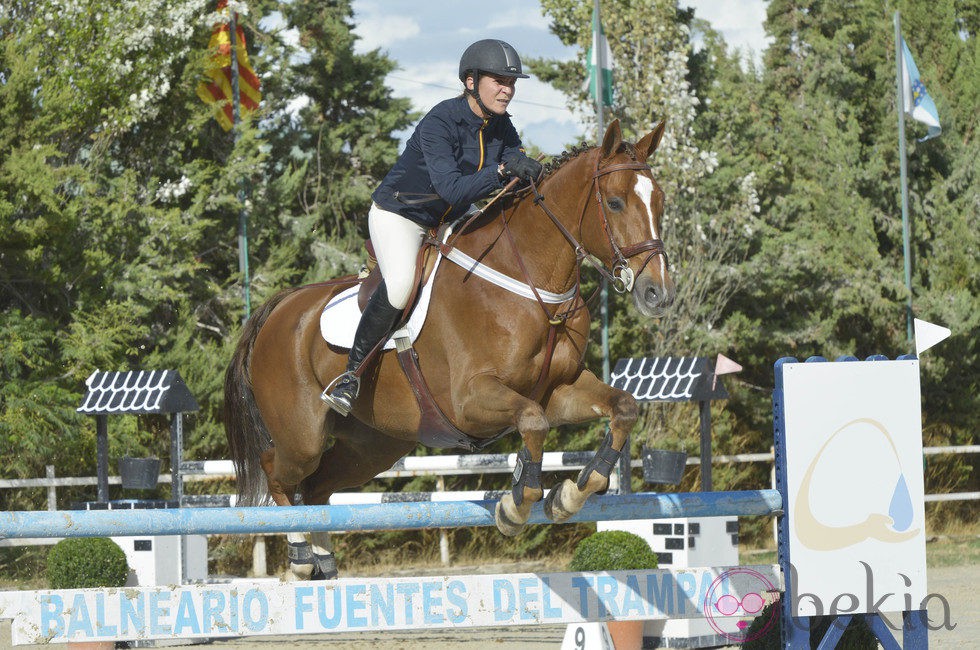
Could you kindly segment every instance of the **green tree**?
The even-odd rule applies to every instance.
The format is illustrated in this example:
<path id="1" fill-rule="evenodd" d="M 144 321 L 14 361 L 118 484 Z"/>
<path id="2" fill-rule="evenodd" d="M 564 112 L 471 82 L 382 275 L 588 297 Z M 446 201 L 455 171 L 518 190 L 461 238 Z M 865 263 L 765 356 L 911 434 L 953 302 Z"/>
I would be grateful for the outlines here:
<path id="1" fill-rule="evenodd" d="M 241 210 L 247 209 L 256 300 L 288 284 L 327 277 L 354 267 L 353 247 L 369 203 L 368 192 L 395 158 L 396 140 L 389 135 L 409 122 L 408 102 L 393 98 L 382 80 L 393 64 L 379 52 L 354 55 L 349 2 L 320 2 L 286 6 L 284 19 L 271 15 L 281 7 L 270 2 L 239 5 L 252 61 L 263 82 L 263 106 L 233 134 L 222 131 L 195 92 L 206 64 L 208 37 L 217 18 L 212 0 L 150 1 L 83 0 L 66 4 L 49 0 L 11 0 L 0 12 L 0 332 L 4 344 L 0 359 L 0 458 L 15 476 L 40 476 L 46 463 L 55 462 L 59 475 L 92 475 L 95 461 L 93 421 L 76 415 L 87 376 L 95 369 L 172 368 L 179 370 L 203 408 L 189 423 L 186 445 L 190 457 L 227 457 L 220 419 L 222 375 L 243 314 L 236 234 Z M 166 422 L 159 418 L 120 418 L 110 424 L 110 455 L 168 453 Z M 297 45 L 283 35 L 293 27 L 301 34 Z"/>
<path id="2" fill-rule="evenodd" d="M 758 69 L 730 51 L 722 38 L 694 15 L 670 0 L 639 3 L 604 2 L 602 19 L 614 58 L 615 113 L 635 135 L 661 115 L 669 118 L 665 145 L 655 161 L 655 173 L 667 192 L 667 247 L 680 294 L 672 316 L 639 332 L 622 303 L 614 305 L 613 356 L 728 353 L 746 366 L 720 419 L 715 420 L 716 450 L 766 449 L 769 444 L 772 363 L 782 356 L 898 355 L 907 351 L 899 194 L 893 8 L 867 1 L 837 4 L 805 0 L 772 0 L 765 27 L 772 40 Z M 928 5 L 901 3 L 904 31 L 940 113 L 945 131 L 941 138 L 918 144 L 923 129 L 909 121 L 909 181 L 913 227 L 914 301 L 918 317 L 949 325 L 957 335 L 923 359 L 923 386 L 927 441 L 964 442 L 977 425 L 977 342 L 978 269 L 976 103 L 980 81 L 977 63 L 976 12 L 960 1 L 948 0 Z M 592 4 L 581 0 L 545 0 L 542 5 L 558 37 L 580 49 L 577 61 L 533 61 L 534 72 L 565 92 L 572 107 L 593 111 L 582 89 Z M 652 411 L 656 425 L 691 445 L 696 438 L 693 413 L 672 407 Z M 962 483 L 970 468 L 950 469 Z"/>
<path id="3" fill-rule="evenodd" d="M 769 4 L 766 28 L 775 40 L 765 53 L 760 114 L 766 126 L 752 146 L 768 163 L 758 169 L 765 231 L 749 269 L 749 281 L 734 299 L 725 323 L 740 323 L 739 355 L 747 361 L 747 380 L 766 387 L 770 382 L 772 360 L 780 356 L 897 355 L 911 350 L 906 338 L 895 72 L 893 10 L 872 2 L 837 4 L 775 0 Z M 976 39 L 965 27 L 971 18 L 953 1 L 923 6 L 901 2 L 904 33 L 939 110 L 945 134 L 922 144 L 912 139 L 923 134 L 922 126 L 907 120 L 914 304 L 919 318 L 948 325 L 956 335 L 922 359 L 924 427 L 926 444 L 962 443 L 970 440 L 978 419 L 976 329 L 978 248 L 977 206 L 975 112 L 967 103 L 977 92 Z M 962 485 L 971 471 L 959 461 L 941 461 L 926 490 Z M 739 421 L 758 430 L 768 428 L 768 399 L 748 394 Z"/>

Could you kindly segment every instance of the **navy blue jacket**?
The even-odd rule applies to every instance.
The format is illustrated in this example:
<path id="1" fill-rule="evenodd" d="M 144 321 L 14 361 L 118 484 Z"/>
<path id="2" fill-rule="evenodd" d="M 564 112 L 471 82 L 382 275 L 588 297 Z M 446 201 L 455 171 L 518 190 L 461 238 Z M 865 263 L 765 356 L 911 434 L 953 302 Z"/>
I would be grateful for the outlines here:
<path id="1" fill-rule="evenodd" d="M 464 95 L 440 102 L 422 118 L 395 164 L 372 195 L 374 202 L 383 209 L 397 213 L 425 227 L 434 227 L 445 221 L 452 221 L 463 215 L 474 201 L 485 197 L 504 186 L 497 171 L 503 155 L 521 150 L 520 139 L 508 116 L 493 116 L 485 121 L 473 113 Z"/>

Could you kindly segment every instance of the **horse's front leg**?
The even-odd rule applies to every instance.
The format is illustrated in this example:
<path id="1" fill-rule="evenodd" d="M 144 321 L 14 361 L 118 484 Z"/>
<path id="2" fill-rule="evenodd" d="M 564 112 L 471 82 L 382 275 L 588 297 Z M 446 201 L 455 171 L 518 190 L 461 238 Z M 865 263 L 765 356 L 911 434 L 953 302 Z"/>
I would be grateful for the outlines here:
<path id="1" fill-rule="evenodd" d="M 504 385 L 495 377 L 489 374 L 476 376 L 469 384 L 467 393 L 460 402 L 462 418 L 467 424 L 490 428 L 515 426 L 522 437 L 524 446 L 518 454 L 518 460 L 512 480 L 512 490 L 501 498 L 495 509 L 495 519 L 498 530 L 506 536 L 515 536 L 523 529 L 529 517 L 532 504 L 542 499 L 541 472 L 544 440 L 550 428 L 542 406 L 520 395 Z"/>
<path id="2" fill-rule="evenodd" d="M 609 431 L 590 463 L 581 471 L 576 481 L 566 480 L 550 492 L 544 507 L 546 516 L 557 523 L 564 522 L 580 510 L 590 495 L 603 491 L 608 487 L 610 474 L 620 457 L 624 445 L 638 418 L 638 408 L 635 398 L 629 393 L 612 387 L 602 382 L 590 371 L 583 371 L 573 383 L 556 388 L 547 404 L 546 417 L 555 424 L 571 424 L 589 421 L 601 417 L 610 417 Z"/>

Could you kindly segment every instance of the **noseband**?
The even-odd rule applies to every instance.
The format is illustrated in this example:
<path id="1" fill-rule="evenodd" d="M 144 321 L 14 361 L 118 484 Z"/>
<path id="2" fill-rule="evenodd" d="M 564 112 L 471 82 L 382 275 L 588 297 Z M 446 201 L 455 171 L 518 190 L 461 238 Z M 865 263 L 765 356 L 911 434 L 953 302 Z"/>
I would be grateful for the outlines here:
<path id="1" fill-rule="evenodd" d="M 543 210 L 574 249 L 578 263 L 587 259 L 618 293 L 630 292 L 634 284 L 635 276 L 629 265 L 628 260 L 637 255 L 650 251 L 639 270 L 639 274 L 643 272 L 647 264 L 657 255 L 663 255 L 665 266 L 667 262 L 667 256 L 662 239 L 655 238 L 623 247 L 619 246 L 613 237 L 605 211 L 599 180 L 603 176 L 614 172 L 626 170 L 650 170 L 650 166 L 643 162 L 620 163 L 600 168 L 601 152 L 598 152 L 589 192 L 585 194 L 578 208 L 579 218 L 579 230 L 581 234 L 588 201 L 594 187 L 602 228 L 609 242 L 613 257 L 611 269 L 606 268 L 602 261 L 587 251 L 544 203 L 544 196 L 538 191 L 535 182 L 530 183 L 535 196 L 534 203 Z"/>

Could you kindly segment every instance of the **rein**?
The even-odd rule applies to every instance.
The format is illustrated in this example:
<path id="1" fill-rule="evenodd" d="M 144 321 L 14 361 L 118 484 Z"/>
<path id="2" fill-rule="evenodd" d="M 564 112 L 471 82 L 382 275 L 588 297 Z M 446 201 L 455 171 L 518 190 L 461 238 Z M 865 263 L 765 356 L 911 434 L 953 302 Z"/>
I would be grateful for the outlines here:
<path id="1" fill-rule="evenodd" d="M 605 210 L 599 182 L 599 178 L 615 172 L 630 170 L 651 170 L 647 163 L 637 161 L 600 167 L 601 152 L 597 152 L 589 191 L 583 197 L 577 209 L 579 216 L 578 231 L 582 231 L 588 202 L 594 188 L 597 205 L 603 231 L 609 243 L 613 258 L 612 268 L 607 268 L 599 258 L 588 252 L 585 248 L 545 203 L 545 197 L 538 189 L 536 182 L 530 181 L 530 188 L 533 194 L 533 203 L 545 213 L 575 252 L 576 280 L 570 300 L 580 296 L 581 276 L 581 264 L 587 260 L 597 271 L 618 293 L 624 293 L 632 290 L 635 276 L 628 263 L 628 259 L 645 252 L 649 253 L 640 268 L 640 273 L 655 256 L 662 255 L 666 262 L 667 256 L 662 239 L 656 238 L 621 247 L 617 243 L 613 237 Z M 539 291 L 533 283 L 503 211 L 500 214 L 504 233 L 515 254 L 518 266 L 527 281 L 526 285 L 541 308 L 553 329 L 584 307 L 585 302 L 577 306 L 573 305 L 563 312 L 551 315 Z M 444 244 L 434 239 L 429 240 L 446 256 L 453 250 L 456 239 L 479 217 L 485 213 L 485 208 L 474 213 Z M 514 186 L 518 179 L 513 179 L 494 199 L 498 198 Z"/>
<path id="2" fill-rule="evenodd" d="M 599 168 L 601 153 L 597 155 L 589 193 L 585 195 L 578 210 L 579 216 L 579 232 L 582 231 L 588 199 L 593 186 L 603 230 L 609 242 L 613 255 L 612 269 L 607 269 L 597 257 L 587 252 L 584 248 L 545 204 L 545 197 L 539 192 L 535 183 L 531 182 L 531 188 L 534 194 L 534 203 L 542 209 L 575 251 L 578 266 L 583 261 L 588 261 L 611 285 L 619 294 L 632 290 L 635 277 L 628 264 L 628 259 L 646 251 L 651 251 L 640 267 L 640 273 L 655 255 L 663 255 L 666 261 L 666 253 L 662 239 L 651 239 L 621 248 L 615 240 L 611 232 L 598 182 L 601 177 L 614 172 L 626 170 L 651 170 L 648 164 L 640 162 L 622 163 Z"/>

